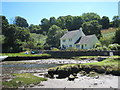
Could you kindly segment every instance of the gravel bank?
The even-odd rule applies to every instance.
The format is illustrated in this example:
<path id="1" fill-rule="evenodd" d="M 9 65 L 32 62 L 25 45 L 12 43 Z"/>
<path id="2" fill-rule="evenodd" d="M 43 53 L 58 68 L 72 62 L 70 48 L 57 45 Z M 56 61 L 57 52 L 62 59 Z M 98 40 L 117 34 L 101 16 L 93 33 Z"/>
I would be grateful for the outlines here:
<path id="1" fill-rule="evenodd" d="M 57 78 L 53 79 L 49 79 L 48 77 L 48 81 L 44 81 L 40 83 L 40 84 L 33 87 L 34 88 L 118 88 L 118 76 L 108 75 L 99 75 L 99 78 L 93 77 L 82 76 L 82 77 L 78 75 L 78 79 L 77 77 L 74 81 L 68 81 L 68 78 L 62 79 L 55 79 Z"/>
<path id="2" fill-rule="evenodd" d="M 43 59 L 39 60 L 30 60 L 18 61 L 21 62 L 27 62 L 41 64 L 75 64 L 86 63 L 90 63 L 97 62 L 99 61 L 89 59 L 81 60 L 67 59 Z"/>

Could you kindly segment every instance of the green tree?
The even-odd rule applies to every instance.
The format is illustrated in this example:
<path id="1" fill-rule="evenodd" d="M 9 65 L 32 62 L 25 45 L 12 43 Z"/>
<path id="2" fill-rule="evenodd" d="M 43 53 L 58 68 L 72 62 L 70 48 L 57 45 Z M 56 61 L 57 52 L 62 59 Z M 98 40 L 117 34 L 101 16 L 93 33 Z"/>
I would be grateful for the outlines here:
<path id="1" fill-rule="evenodd" d="M 49 19 L 50 25 L 56 25 L 57 23 L 57 21 L 55 17 L 50 17 L 50 21 Z"/>
<path id="2" fill-rule="evenodd" d="M 28 27 L 30 31 L 30 33 L 34 33 L 41 34 L 43 33 L 41 29 L 40 25 L 36 25 L 30 24 L 30 26 Z"/>
<path id="3" fill-rule="evenodd" d="M 113 27 L 120 27 L 120 21 L 119 16 L 114 16 L 113 19 Z"/>
<path id="4" fill-rule="evenodd" d="M 116 43 L 120 44 L 120 29 L 119 27 L 116 31 L 115 36 L 115 43 Z"/>
<path id="5" fill-rule="evenodd" d="M 50 23 L 48 19 L 44 18 L 41 20 L 41 25 L 40 25 L 43 33 L 45 36 L 48 32 L 49 27 L 50 29 Z"/>
<path id="6" fill-rule="evenodd" d="M 26 19 L 19 16 L 16 16 L 13 22 L 13 24 L 14 24 L 20 27 L 28 27 L 29 26 Z"/>
<path id="7" fill-rule="evenodd" d="M 66 29 L 66 17 L 65 16 L 61 16 L 57 18 L 57 26 L 61 27 L 62 29 Z"/>
<path id="8" fill-rule="evenodd" d="M 65 30 L 63 30 L 59 27 L 57 25 L 53 25 L 49 28 L 48 35 L 48 36 L 46 41 L 47 43 L 50 47 L 54 47 L 58 48 L 60 45 L 60 39 L 65 32 Z"/>
<path id="9" fill-rule="evenodd" d="M 69 16 L 66 16 L 65 23 L 66 27 L 69 31 L 73 30 L 73 17 L 71 15 L 67 15 Z"/>
<path id="10" fill-rule="evenodd" d="M 99 39 L 101 36 L 101 32 L 100 31 L 102 27 L 98 22 L 97 20 L 91 20 L 93 21 L 86 22 L 82 24 L 83 32 L 87 35 L 96 34 L 96 35 Z"/>
<path id="11" fill-rule="evenodd" d="M 5 52 L 18 52 L 22 51 L 22 42 L 26 42 L 29 41 L 29 30 L 25 29 L 27 28 L 18 27 L 15 25 L 11 25 L 13 24 L 9 25 L 8 25 L 7 29 L 4 30 L 3 34 L 5 37 L 4 42 L 2 48 L 4 53 Z"/>
<path id="12" fill-rule="evenodd" d="M 2 45 L 4 43 L 5 37 L 4 35 L 0 35 L 0 45 Z"/>
<path id="13" fill-rule="evenodd" d="M 102 29 L 108 29 L 110 24 L 109 18 L 105 16 L 103 16 L 101 20 Z"/>
<path id="14" fill-rule="evenodd" d="M 113 43 L 114 41 L 113 37 L 102 37 L 101 36 L 100 41 L 103 47 L 104 46 L 108 46 L 108 45 Z"/>
<path id="15" fill-rule="evenodd" d="M 89 13 L 83 13 L 82 16 L 83 20 L 87 22 L 89 21 L 96 20 L 99 22 L 100 20 L 100 16 L 98 14 L 91 12 Z"/>
<path id="16" fill-rule="evenodd" d="M 82 25 L 83 24 L 83 20 L 81 16 L 74 16 L 73 19 L 73 25 L 72 29 L 75 30 L 79 29 Z"/>

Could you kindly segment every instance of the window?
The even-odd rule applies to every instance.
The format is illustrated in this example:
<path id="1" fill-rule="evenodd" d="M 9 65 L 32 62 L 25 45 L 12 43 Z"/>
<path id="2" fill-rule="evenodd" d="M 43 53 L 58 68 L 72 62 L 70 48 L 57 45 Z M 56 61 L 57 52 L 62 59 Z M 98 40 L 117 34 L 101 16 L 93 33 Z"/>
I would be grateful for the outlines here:
<path id="1" fill-rule="evenodd" d="M 69 45 L 69 47 L 72 47 L 72 45 Z"/>
<path id="2" fill-rule="evenodd" d="M 69 41 L 72 41 L 72 39 L 69 39 Z"/>
<path id="3" fill-rule="evenodd" d="M 88 44 L 85 44 L 85 48 L 87 45 Z"/>
<path id="4" fill-rule="evenodd" d="M 67 40 L 62 40 L 64 42 Z"/>
<path id="5" fill-rule="evenodd" d="M 76 45 L 76 48 L 79 48 L 80 46 L 81 45 Z"/>

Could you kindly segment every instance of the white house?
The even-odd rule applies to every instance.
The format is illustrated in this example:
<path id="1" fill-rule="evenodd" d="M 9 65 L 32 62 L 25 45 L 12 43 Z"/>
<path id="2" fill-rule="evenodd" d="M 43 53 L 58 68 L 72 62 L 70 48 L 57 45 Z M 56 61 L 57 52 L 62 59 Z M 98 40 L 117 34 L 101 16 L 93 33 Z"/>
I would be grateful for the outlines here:
<path id="1" fill-rule="evenodd" d="M 72 47 L 80 49 L 90 49 L 94 47 L 96 43 L 100 43 L 96 36 L 97 35 L 88 35 L 86 36 L 83 32 L 81 27 L 79 30 L 69 31 L 60 38 L 60 44 L 62 49 L 66 49 L 70 47 Z"/>

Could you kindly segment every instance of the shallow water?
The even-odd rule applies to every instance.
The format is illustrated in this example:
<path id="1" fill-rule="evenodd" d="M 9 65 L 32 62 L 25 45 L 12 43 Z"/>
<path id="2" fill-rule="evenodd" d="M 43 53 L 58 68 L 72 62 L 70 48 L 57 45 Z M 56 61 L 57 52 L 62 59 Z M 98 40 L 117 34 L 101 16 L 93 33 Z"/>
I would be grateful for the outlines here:
<path id="1" fill-rule="evenodd" d="M 4 65 L 0 65 L 0 67 L 4 68 L 8 68 L 15 67 L 13 68 L 17 67 L 15 68 L 20 67 L 24 68 L 22 67 L 27 68 L 47 68 L 59 66 L 56 64 L 6 64 Z"/>
<path id="2" fill-rule="evenodd" d="M 6 64 L 0 65 L 0 66 L 2 69 L 2 74 L 6 74 L 15 73 L 19 73 L 23 72 L 21 73 L 25 72 L 23 73 L 28 72 L 29 73 L 30 72 L 34 72 L 32 73 L 37 72 L 46 72 L 48 68 L 53 67 L 60 66 L 57 64 L 38 64 L 36 63 L 32 64 L 28 63 L 30 64 L 20 63 L 15 64 L 13 63 L 8 63 L 10 64 Z"/>

